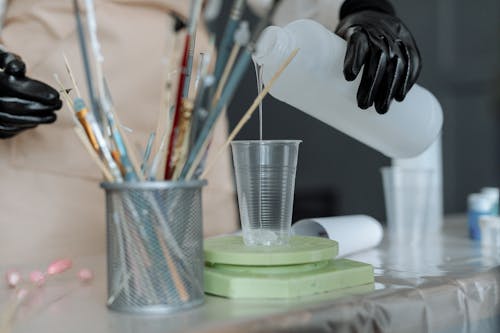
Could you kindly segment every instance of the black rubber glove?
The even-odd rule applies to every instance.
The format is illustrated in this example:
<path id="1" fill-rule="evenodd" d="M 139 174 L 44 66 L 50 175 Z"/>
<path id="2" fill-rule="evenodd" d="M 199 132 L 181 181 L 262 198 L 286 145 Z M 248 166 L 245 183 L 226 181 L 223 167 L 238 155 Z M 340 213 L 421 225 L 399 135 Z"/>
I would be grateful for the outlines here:
<path id="1" fill-rule="evenodd" d="M 0 69 L 4 70 L 0 72 L 0 138 L 8 138 L 13 136 L 24 130 L 35 127 L 40 124 L 44 124 L 53 123 L 56 119 L 55 111 L 61 108 L 62 104 L 57 91 L 48 85 L 39 81 L 31 79 L 25 76 L 26 66 L 19 56 L 6 52 L 0 50 Z"/>
<path id="2" fill-rule="evenodd" d="M 364 65 L 363 73 L 357 94 L 357 100 L 359 108 L 366 109 L 374 104 L 378 113 L 382 114 L 387 112 L 392 100 L 402 101 L 417 79 L 421 68 L 421 59 L 419 51 L 413 37 L 408 29 L 396 15 L 391 4 L 385 0 L 346 0 L 342 6 L 340 14 L 340 22 L 335 32 L 347 41 L 347 50 L 344 65 L 344 76 L 349 81 L 355 80 Z"/>

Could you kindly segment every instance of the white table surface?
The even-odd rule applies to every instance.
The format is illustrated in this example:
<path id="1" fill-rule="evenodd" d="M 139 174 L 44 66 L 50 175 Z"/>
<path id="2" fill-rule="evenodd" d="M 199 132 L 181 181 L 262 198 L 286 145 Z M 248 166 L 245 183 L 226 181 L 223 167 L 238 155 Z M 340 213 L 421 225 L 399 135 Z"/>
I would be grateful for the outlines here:
<path id="1" fill-rule="evenodd" d="M 204 305 L 187 311 L 169 315 L 136 315 L 113 312 L 106 308 L 106 277 L 105 256 L 74 259 L 74 269 L 34 292 L 18 309 L 13 320 L 13 332 L 37 332 L 41 333 L 74 332 L 179 332 L 183 331 L 202 332 L 246 332 L 306 331 L 331 332 L 378 332 L 382 331 L 405 332 L 500 332 L 500 252 L 482 248 L 479 244 L 467 239 L 464 217 L 448 218 L 443 234 L 437 241 L 418 248 L 402 244 L 392 244 L 386 240 L 377 248 L 354 255 L 349 258 L 373 264 L 376 277 L 375 290 L 354 289 L 287 301 L 263 300 L 240 301 L 208 296 Z M 83 267 L 92 268 L 96 277 L 89 285 L 83 285 L 75 278 L 76 270 Z M 11 302 L 13 291 L 4 286 L 0 288 L 0 299 L 5 314 Z"/>

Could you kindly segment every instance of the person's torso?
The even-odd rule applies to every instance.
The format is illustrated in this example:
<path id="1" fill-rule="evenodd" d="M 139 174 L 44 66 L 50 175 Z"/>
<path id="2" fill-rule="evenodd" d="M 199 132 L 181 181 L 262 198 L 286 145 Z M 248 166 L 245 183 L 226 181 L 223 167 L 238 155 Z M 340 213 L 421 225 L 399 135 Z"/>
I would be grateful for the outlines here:
<path id="1" fill-rule="evenodd" d="M 0 194 L 0 208 L 3 214 L 0 218 L 0 239 L 6 256 L 17 255 L 20 259 L 31 255 L 28 248 L 48 248 L 54 244 L 54 250 L 45 253 L 56 253 L 60 247 L 69 255 L 73 253 L 88 254 L 104 251 L 104 196 L 98 185 L 101 178 L 98 169 L 74 134 L 72 116 L 68 110 L 59 110 L 56 124 L 38 126 L 8 140 L 0 140 L 0 183 L 2 187 Z M 169 14 L 173 9 L 183 16 L 188 12 L 189 2 L 173 0 L 95 0 L 98 25 L 98 33 L 104 55 L 104 70 L 118 115 L 123 125 L 132 129 L 133 133 L 127 133 L 137 154 L 142 153 L 150 133 L 156 129 L 158 115 L 162 107 L 162 90 L 165 82 L 167 57 L 181 53 L 174 49 L 173 17 Z M 63 53 L 67 55 L 82 92 L 87 92 L 71 1 L 51 0 L 13 0 L 8 8 L 1 38 L 7 50 L 19 54 L 27 64 L 27 75 L 57 87 L 53 74 L 58 74 L 68 89 L 71 85 L 64 66 Z M 204 229 L 210 234 L 231 230 L 235 226 L 234 193 L 231 181 L 229 159 L 225 156 L 219 169 L 209 177 L 208 195 L 204 195 L 204 211 L 209 210 L 205 218 L 211 224 Z M 197 34 L 197 49 L 206 51 L 208 47 L 207 32 L 201 29 Z M 217 147 L 224 138 L 224 126 L 219 126 L 215 141 Z M 213 217 L 211 212 L 218 214 L 220 204 L 229 207 L 221 216 Z M 24 236 L 26 245 L 14 240 Z"/>
<path id="2" fill-rule="evenodd" d="M 161 91 L 165 73 L 161 72 L 173 46 L 174 34 L 172 30 L 171 3 L 186 3 L 182 1 L 154 1 L 102 0 L 95 2 L 98 24 L 98 32 L 104 56 L 104 71 L 112 93 L 117 113 L 124 126 L 130 127 L 134 131 L 129 134 L 135 148 L 143 149 L 150 132 L 155 130 L 157 117 L 161 107 Z M 25 0 L 15 1 L 8 7 L 2 38 L 6 49 L 20 55 L 26 63 L 29 76 L 46 82 L 57 87 L 53 74 L 57 74 L 68 87 L 72 86 L 64 67 L 63 53 L 67 55 L 78 82 L 79 89 L 86 95 L 87 90 L 76 32 L 76 27 L 71 1 L 49 0 Z M 69 112 L 62 110 L 58 112 L 59 119 L 55 125 L 42 126 L 22 134 L 7 143 L 11 146 L 10 161 L 16 168 L 35 168 L 39 171 L 64 174 L 68 176 L 91 177 L 98 177 L 96 169 L 77 141 L 76 136 L 72 133 L 73 121 Z M 198 40 L 203 44 L 206 39 L 202 33 Z"/>

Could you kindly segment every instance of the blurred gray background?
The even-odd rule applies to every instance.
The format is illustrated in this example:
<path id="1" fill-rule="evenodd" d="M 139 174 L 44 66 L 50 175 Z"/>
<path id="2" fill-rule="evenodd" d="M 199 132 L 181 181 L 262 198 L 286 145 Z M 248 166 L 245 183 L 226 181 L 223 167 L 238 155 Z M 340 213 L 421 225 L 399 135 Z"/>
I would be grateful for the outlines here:
<path id="1" fill-rule="evenodd" d="M 445 119 L 443 134 L 444 203 L 446 213 L 464 212 L 466 208 L 466 196 L 484 186 L 500 186 L 500 140 L 499 136 L 500 112 L 500 0 L 392 0 L 397 12 L 413 33 L 421 52 L 424 66 L 418 82 L 435 94 L 443 106 Z M 268 96 L 264 102 L 264 139 L 301 139 L 294 208 L 294 222 L 300 218 L 363 213 L 384 221 L 385 213 L 380 171 L 380 167 L 390 163 L 389 159 L 315 119 Z M 228 116 L 232 129 L 256 96 L 255 71 L 249 70 L 229 109 Z M 236 139 L 257 139 L 260 133 L 257 112 Z M 232 2 L 226 0 L 223 8 L 226 14 Z M 253 23 L 256 17 L 247 12 L 245 17 Z M 225 22 L 220 22 L 218 29 L 223 29 Z"/>

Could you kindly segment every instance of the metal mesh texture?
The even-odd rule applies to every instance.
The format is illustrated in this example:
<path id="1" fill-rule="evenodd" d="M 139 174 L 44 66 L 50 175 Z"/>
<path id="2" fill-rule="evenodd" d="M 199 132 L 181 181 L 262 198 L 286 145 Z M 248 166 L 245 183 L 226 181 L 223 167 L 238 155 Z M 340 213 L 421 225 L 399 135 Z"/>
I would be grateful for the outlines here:
<path id="1" fill-rule="evenodd" d="M 203 267 L 201 189 L 200 187 L 177 187 L 161 189 L 106 189 L 108 262 L 108 306 L 113 310 L 140 312 L 168 312 L 190 307 L 202 303 L 204 295 L 203 286 Z"/>

